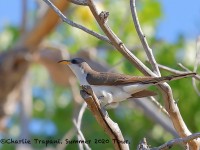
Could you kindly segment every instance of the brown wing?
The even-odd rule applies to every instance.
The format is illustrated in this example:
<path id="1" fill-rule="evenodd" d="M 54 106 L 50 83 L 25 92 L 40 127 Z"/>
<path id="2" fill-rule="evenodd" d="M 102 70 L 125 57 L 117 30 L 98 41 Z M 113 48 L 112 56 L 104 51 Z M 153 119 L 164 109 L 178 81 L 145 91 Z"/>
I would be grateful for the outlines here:
<path id="1" fill-rule="evenodd" d="M 156 84 L 165 82 L 173 80 L 175 80 L 187 77 L 196 75 L 196 73 L 187 73 L 179 75 L 175 75 L 160 77 L 149 77 L 143 76 L 145 77 L 137 76 L 132 76 L 121 74 L 110 73 L 102 72 L 93 72 L 88 74 L 86 78 L 89 84 L 94 85 L 116 85 L 133 84 L 139 84 L 137 83 L 144 84 Z"/>
<path id="2" fill-rule="evenodd" d="M 142 77 L 132 76 L 121 74 L 110 73 L 102 72 L 98 73 L 100 72 L 94 72 L 96 73 L 92 72 L 94 73 L 88 73 L 87 77 L 86 78 L 89 84 L 94 85 L 120 85 L 127 84 L 132 83 L 130 84 L 139 83 L 148 83 L 147 81 L 153 80 L 155 78 L 149 77 Z"/>

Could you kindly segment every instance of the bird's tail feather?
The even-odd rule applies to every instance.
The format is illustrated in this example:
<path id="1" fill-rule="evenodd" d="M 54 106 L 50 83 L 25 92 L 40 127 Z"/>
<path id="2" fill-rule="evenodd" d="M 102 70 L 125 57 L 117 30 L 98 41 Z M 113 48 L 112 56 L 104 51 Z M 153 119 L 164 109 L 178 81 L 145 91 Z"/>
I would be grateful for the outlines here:
<path id="1" fill-rule="evenodd" d="M 160 77 L 156 77 L 151 79 L 152 80 L 147 81 L 148 83 L 146 84 L 152 83 L 153 84 L 157 84 L 171 81 L 181 79 L 181 78 L 192 77 L 196 75 L 196 73 L 185 73 L 183 74 L 177 75 L 173 75 Z"/>

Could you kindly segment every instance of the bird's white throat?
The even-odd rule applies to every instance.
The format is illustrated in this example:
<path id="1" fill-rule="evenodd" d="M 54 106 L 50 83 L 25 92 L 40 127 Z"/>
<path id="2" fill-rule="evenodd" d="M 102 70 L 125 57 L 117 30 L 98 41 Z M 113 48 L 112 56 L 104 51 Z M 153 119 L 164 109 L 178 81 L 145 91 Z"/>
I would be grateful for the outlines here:
<path id="1" fill-rule="evenodd" d="M 70 68 L 73 72 L 79 81 L 80 85 L 89 85 L 87 81 L 86 80 L 87 73 L 85 72 L 83 68 L 77 65 L 72 64 L 68 66 L 70 67 Z"/>

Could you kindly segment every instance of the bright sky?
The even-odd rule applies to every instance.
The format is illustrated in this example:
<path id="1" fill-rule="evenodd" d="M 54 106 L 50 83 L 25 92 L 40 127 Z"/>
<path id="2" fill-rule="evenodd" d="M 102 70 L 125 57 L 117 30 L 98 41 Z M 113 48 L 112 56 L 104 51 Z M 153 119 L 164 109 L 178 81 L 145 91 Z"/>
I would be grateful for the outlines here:
<path id="1" fill-rule="evenodd" d="M 158 27 L 157 36 L 165 39 L 168 41 L 175 41 L 177 38 L 178 34 L 182 34 L 187 39 L 193 39 L 200 35 L 200 0 L 192 0 L 188 1 L 184 0 L 163 0 L 162 3 L 164 14 L 165 15 L 163 19 L 164 20 L 161 20 Z"/>
<path id="2" fill-rule="evenodd" d="M 157 30 L 157 37 L 171 42 L 176 41 L 177 38 L 179 34 L 185 35 L 184 36 L 188 39 L 195 39 L 200 33 L 200 0 L 194 0 L 186 1 L 180 0 L 161 0 L 164 13 L 164 17 L 163 18 L 159 23 Z M 21 11 L 21 1 L 19 0 L 12 0 L 12 3 L 7 1 L 1 1 L 0 10 L 0 30 L 2 30 L 4 25 L 7 23 L 11 23 L 17 25 L 19 25 L 20 21 Z M 34 7 L 33 2 L 35 0 L 28 0 L 29 4 L 29 8 L 33 8 Z"/>

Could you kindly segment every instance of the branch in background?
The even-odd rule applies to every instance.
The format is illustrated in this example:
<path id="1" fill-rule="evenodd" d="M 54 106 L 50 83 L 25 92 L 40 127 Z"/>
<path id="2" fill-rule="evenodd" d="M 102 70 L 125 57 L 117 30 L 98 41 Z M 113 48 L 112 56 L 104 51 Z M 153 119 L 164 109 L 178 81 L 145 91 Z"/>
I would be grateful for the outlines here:
<path id="1" fill-rule="evenodd" d="M 190 72 L 190 70 L 181 63 L 178 63 L 178 66 L 182 68 L 184 70 L 188 72 Z"/>
<path id="2" fill-rule="evenodd" d="M 192 83 L 195 90 L 199 97 L 200 96 L 200 91 L 198 89 L 196 85 L 196 82 L 195 82 L 196 80 L 195 79 L 197 79 L 200 80 L 200 76 L 199 75 L 195 75 L 194 78 L 192 78 Z M 183 64 L 179 63 L 178 64 L 181 68 L 184 69 L 186 72 L 192 72 L 186 67 Z M 196 64 L 194 66 L 194 71 L 195 71 L 195 69 L 198 69 L 195 67 Z M 195 78 L 195 79 L 194 79 Z"/>
<path id="3" fill-rule="evenodd" d="M 75 119 L 73 119 L 73 122 L 78 132 L 78 140 L 80 141 L 81 140 L 85 141 L 84 135 L 82 134 L 81 129 L 81 124 L 83 115 L 87 107 L 87 105 L 85 102 L 83 103 L 78 115 L 77 120 Z M 84 142 L 85 143 L 77 143 L 79 144 L 79 148 L 80 150 L 83 144 L 87 150 L 91 149 L 88 145 L 88 144 Z"/>
<path id="4" fill-rule="evenodd" d="M 23 139 L 30 139 L 29 126 L 30 121 L 32 114 L 32 102 L 33 104 L 32 94 L 31 79 L 30 74 L 28 71 L 24 77 L 22 84 L 20 86 L 20 99 L 19 103 L 20 109 L 20 137 L 18 138 Z M 17 144 L 17 150 L 23 149 L 32 150 L 32 149 L 31 145 L 23 144 Z"/>
<path id="5" fill-rule="evenodd" d="M 169 117 L 170 117 L 169 114 L 163 106 L 152 96 L 151 95 L 150 99 L 161 111 Z"/>
<path id="6" fill-rule="evenodd" d="M 63 21 L 64 22 L 65 22 L 73 27 L 77 28 L 84 31 L 89 34 L 92 35 L 97 38 L 101 40 L 105 41 L 110 44 L 111 44 L 110 40 L 106 37 L 89 29 L 85 27 L 70 20 L 56 7 L 53 3 L 48 0 L 42 0 L 45 2 L 56 12 Z"/>
<path id="7" fill-rule="evenodd" d="M 16 48 L 10 49 L 5 51 L 0 54 L 0 87 L 0 120 L 7 115 L 12 115 L 5 112 L 9 110 L 10 105 L 7 105 L 12 94 L 19 85 L 23 78 L 28 68 L 31 61 L 32 55 L 30 52 L 34 52 L 38 50 L 37 48 L 40 43 L 44 38 L 47 34 L 48 35 L 57 24 L 59 17 L 49 8 L 45 16 L 45 18 L 43 18 L 36 23 L 31 31 L 24 34 L 23 34 L 16 45 L 12 46 Z M 66 1 L 55 0 L 55 5 L 62 11 L 66 10 L 66 7 L 67 9 L 69 3 Z M 12 98 L 12 105 L 16 103 L 13 102 L 18 100 Z"/>
<path id="8" fill-rule="evenodd" d="M 22 45 L 25 47 L 27 47 L 31 49 L 31 51 L 36 51 L 37 49 L 37 47 L 44 38 L 55 28 L 59 21 L 59 18 L 54 11 L 53 11 L 49 8 L 43 17 L 39 20 L 38 21 L 30 32 L 28 32 L 24 35 L 22 37 L 18 43 L 16 43 L 20 46 Z M 61 12 L 65 11 L 68 6 L 69 6 L 69 2 L 65 0 L 54 0 L 54 4 Z"/>
<path id="9" fill-rule="evenodd" d="M 81 132 L 81 124 L 83 115 L 87 107 L 87 104 L 84 102 L 81 108 L 76 122 L 77 123 L 77 127 Z M 82 138 L 84 136 L 78 135 L 78 139 L 80 140 L 80 139 L 84 140 L 86 139 Z M 85 142 L 85 145 L 84 145 L 87 150 L 89 147 Z M 79 145 L 81 145 L 80 143 Z"/>
<path id="10" fill-rule="evenodd" d="M 70 140 L 75 136 L 76 132 L 75 127 L 73 127 L 67 132 L 66 133 L 63 137 L 61 141 L 65 141 L 66 139 Z M 69 144 L 66 144 L 65 142 L 61 142 L 63 143 L 57 144 L 56 149 L 57 150 L 65 150 L 66 148 Z"/>
<path id="11" fill-rule="evenodd" d="M 181 71 L 171 68 L 170 67 L 159 64 L 158 63 L 158 67 L 163 70 L 167 71 L 171 73 L 179 75 L 182 74 L 187 73 L 185 71 Z"/>
<path id="12" fill-rule="evenodd" d="M 177 69 L 170 68 L 170 67 L 159 64 L 158 65 L 159 68 L 169 72 L 175 74 L 179 75 L 187 73 L 192 73 L 192 71 L 191 71 L 187 68 L 187 70 L 185 71 L 175 70 Z M 200 77 L 197 73 L 193 78 L 198 79 L 196 80 L 200 80 Z M 182 68 L 183 66 L 181 63 Z M 184 67 L 185 69 L 184 70 L 186 69 L 186 67 Z M 180 62 L 179 65 L 180 67 Z"/>
<path id="13" fill-rule="evenodd" d="M 176 138 L 179 137 L 179 136 L 175 130 L 171 121 L 171 120 L 168 115 L 167 115 L 163 113 L 162 112 L 159 107 L 150 101 L 149 98 L 146 97 L 141 99 L 139 97 L 138 99 L 134 98 L 130 99 L 131 101 L 131 103 L 137 104 L 137 107 L 135 108 L 142 108 L 143 113 L 147 114 L 145 115 L 147 116 L 152 120 L 154 120 L 154 122 L 162 126 L 163 129 L 168 132 L 172 134 L 171 135 Z M 134 105 L 129 104 L 131 105 L 129 105 L 127 106 L 131 109 L 135 109 L 134 106 Z"/>
<path id="14" fill-rule="evenodd" d="M 76 85 L 76 81 L 74 77 L 72 75 L 68 74 L 69 75 L 63 75 L 65 79 L 66 76 L 68 76 L 69 84 L 69 85 L 71 88 L 72 94 L 74 99 L 73 103 L 74 101 L 74 112 L 73 116 L 75 116 L 72 118 L 76 118 L 77 115 L 78 120 L 77 118 L 78 125 L 77 125 L 68 131 L 62 139 L 63 142 L 65 139 L 71 139 L 75 136 L 77 132 L 75 131 L 79 131 L 76 129 L 79 129 L 80 131 L 82 117 L 84 112 L 85 108 L 82 107 L 79 112 L 78 114 L 79 105 L 83 102 L 81 101 L 83 101 L 81 97 L 77 94 L 79 91 L 78 87 L 76 86 L 74 85 Z M 65 148 L 69 145 L 64 143 L 60 144 L 58 144 L 56 148 L 58 150 L 62 150 L 67 149 Z M 78 138 L 80 140 L 84 140 L 81 138 L 79 138 L 80 136 L 78 135 Z M 81 150 L 84 148 L 80 147 L 78 148 Z M 62 76 L 59 76 L 59 78 L 63 78 Z M 76 120 L 74 119 L 73 119 L 75 124 Z M 82 146 L 79 142 L 79 147 L 80 145 Z M 85 107 L 87 106 L 82 105 Z M 66 70 L 66 69 L 67 68 L 63 69 Z"/>
<path id="15" fill-rule="evenodd" d="M 80 5 L 87 6 L 87 0 L 67 0 L 70 1 L 72 3 L 77 4 L 75 5 Z"/>
<path id="16" fill-rule="evenodd" d="M 194 65 L 194 70 L 192 71 L 196 72 L 197 71 L 200 60 L 200 36 L 199 36 L 196 42 L 196 55 Z"/>
<path id="17" fill-rule="evenodd" d="M 116 142 L 113 140 L 120 141 L 125 141 L 120 129 L 117 123 L 113 122 L 108 115 L 106 111 L 101 109 L 99 102 L 99 101 L 92 90 L 90 86 L 83 86 L 82 88 L 85 90 L 81 90 L 80 95 L 81 93 L 81 95 L 85 101 L 87 103 L 88 107 L 95 118 L 99 124 L 104 130 L 108 135 L 112 141 L 114 146 L 116 150 L 129 150 L 129 147 L 127 143 L 117 142 Z"/>
<path id="18" fill-rule="evenodd" d="M 21 29 L 21 34 L 24 34 L 26 32 L 27 22 L 27 0 L 23 0 L 21 1 L 22 7 L 22 13 L 21 17 L 22 15 L 21 20 L 21 28 L 20 31 Z"/>
<path id="19" fill-rule="evenodd" d="M 130 0 L 130 5 L 132 17 L 135 27 L 141 42 L 146 53 L 150 63 L 155 73 L 159 76 L 161 76 L 159 69 L 153 54 L 152 51 L 152 50 L 149 46 L 145 36 L 142 31 L 141 27 L 140 26 L 139 20 L 137 16 L 137 14 L 135 0 Z"/>
<path id="20" fill-rule="evenodd" d="M 200 37 L 198 37 L 196 44 L 196 55 L 194 64 L 194 68 L 193 71 L 196 72 L 197 72 L 198 67 L 200 60 Z M 196 81 L 193 77 L 192 82 L 193 86 L 197 94 L 200 96 L 200 92 L 196 84 Z"/>
<path id="21" fill-rule="evenodd" d="M 200 138 L 200 133 L 195 133 L 191 135 L 184 138 L 180 138 L 174 139 L 170 141 L 169 141 L 166 143 L 158 147 L 150 149 L 153 150 L 164 150 L 171 149 L 173 146 L 178 145 L 183 145 L 184 147 L 185 143 L 189 143 L 191 141 L 195 139 Z"/>
<path id="22" fill-rule="evenodd" d="M 81 129 L 76 125 L 78 124 L 74 119 L 73 121 L 74 125 L 76 128 L 80 137 L 80 138 L 77 139 L 80 140 L 86 141 L 82 132 L 81 133 Z M 91 149 L 86 142 L 83 142 L 83 144 L 86 150 L 91 150 Z M 79 144 L 79 148 L 81 149 L 82 148 L 82 144 L 80 142 Z"/>

